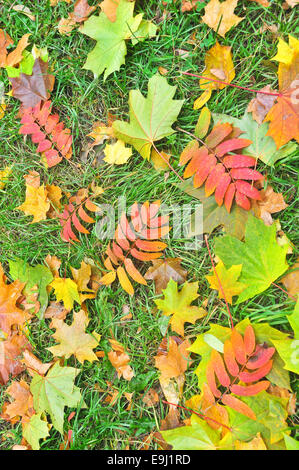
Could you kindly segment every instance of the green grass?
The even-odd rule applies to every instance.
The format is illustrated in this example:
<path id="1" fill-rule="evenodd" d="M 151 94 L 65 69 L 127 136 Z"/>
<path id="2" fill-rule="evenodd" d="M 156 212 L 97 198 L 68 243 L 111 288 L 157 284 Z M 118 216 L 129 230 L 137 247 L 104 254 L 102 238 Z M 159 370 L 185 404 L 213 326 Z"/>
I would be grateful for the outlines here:
<path id="1" fill-rule="evenodd" d="M 48 48 L 51 69 L 56 79 L 51 98 L 62 119 L 72 131 L 74 137 L 72 166 L 65 161 L 50 170 L 45 169 L 31 141 L 18 134 L 19 124 L 17 117 L 19 102 L 11 97 L 4 117 L 0 122 L 0 169 L 6 165 L 13 165 L 13 173 L 5 189 L 0 192 L 0 260 L 6 268 L 8 259 L 22 258 L 33 265 L 43 261 L 49 253 L 62 259 L 63 268 L 78 267 L 85 257 L 92 258 L 101 268 L 106 242 L 98 240 L 93 229 L 88 237 L 80 235 L 81 243 L 70 246 L 59 238 L 60 227 L 56 220 L 48 220 L 30 225 L 30 219 L 15 208 L 24 202 L 25 188 L 23 176 L 31 170 L 39 171 L 43 182 L 59 185 L 63 190 L 74 193 L 94 180 L 106 190 L 98 202 L 116 204 L 118 197 L 125 195 L 129 204 L 160 199 L 169 205 L 188 203 L 192 200 L 176 188 L 177 178 L 172 172 L 166 180 L 135 152 L 128 164 L 118 168 L 105 165 L 93 166 L 94 159 L 101 154 L 102 148 L 97 148 L 89 153 L 87 162 L 81 161 L 81 153 L 89 141 L 88 135 L 95 121 L 106 121 L 108 111 L 122 119 L 127 120 L 129 91 L 138 88 L 146 95 L 148 79 L 162 66 L 168 70 L 167 81 L 177 87 L 176 99 L 186 99 L 176 125 L 191 132 L 197 122 L 198 111 L 193 110 L 193 103 L 200 93 L 197 79 L 181 75 L 182 70 L 199 74 L 204 70 L 204 55 L 215 43 L 217 35 L 201 22 L 202 11 L 181 14 L 179 2 L 168 1 L 171 16 L 160 23 L 157 37 L 134 46 L 128 45 L 126 65 L 103 82 L 102 77 L 94 79 L 92 73 L 82 69 L 87 54 L 94 46 L 94 42 L 75 29 L 70 36 L 61 36 L 57 30 L 57 22 L 73 8 L 62 1 L 53 9 L 46 0 L 22 2 L 37 16 L 35 22 L 11 9 L 11 0 L 4 0 L 0 6 L 0 25 L 16 42 L 26 33 L 30 33 L 31 45 Z M 129 444 L 131 449 L 138 449 L 144 436 L 156 428 L 167 411 L 163 405 L 148 409 L 142 401 L 143 393 L 151 387 L 158 388 L 158 375 L 153 358 L 162 339 L 158 323 L 159 314 L 154 307 L 154 286 L 137 286 L 135 295 L 132 299 L 115 283 L 110 287 L 100 288 L 96 300 L 87 302 L 90 319 L 89 331 L 96 329 L 102 336 L 101 347 L 106 353 L 110 348 L 108 340 L 113 335 L 129 350 L 135 375 L 131 382 L 119 380 L 107 357 L 94 364 L 85 363 L 78 380 L 87 407 L 77 412 L 70 424 L 66 421 L 64 430 L 73 429 L 73 449 L 123 449 Z M 245 19 L 227 34 L 225 39 L 217 37 L 221 44 L 231 46 L 236 72 L 235 84 L 259 89 L 266 85 L 277 87 L 277 63 L 269 61 L 276 53 L 277 41 L 270 31 L 261 33 L 260 28 L 264 23 L 277 26 L 279 36 L 287 40 L 287 34 L 296 34 L 299 28 L 298 9 L 283 10 L 279 0 L 272 2 L 271 8 L 265 9 L 256 3 L 240 0 L 236 13 Z M 183 266 L 189 272 L 188 281 L 199 281 L 199 303 L 208 298 L 208 320 L 228 326 L 228 317 L 224 303 L 210 290 L 204 277 L 209 272 L 211 264 L 205 246 L 195 252 L 185 252 L 182 240 L 170 240 L 166 255 L 181 257 Z M 288 207 L 278 215 L 282 228 L 295 246 L 298 241 L 298 207 L 296 197 L 298 162 L 297 154 L 278 162 L 275 168 L 261 166 L 275 190 L 283 193 Z M 294 304 L 278 288 L 271 286 L 267 291 L 243 304 L 231 307 L 235 322 L 247 317 L 256 322 L 266 321 L 284 331 L 290 331 L 286 315 L 292 311 Z M 208 104 L 211 111 L 241 117 L 252 97 L 251 93 L 229 87 L 214 93 Z M 30 327 L 31 340 L 36 354 L 44 361 L 50 361 L 52 356 L 45 348 L 53 344 L 52 331 L 46 322 L 33 321 Z M 172 164 L 180 172 L 177 159 L 189 139 L 185 134 L 177 133 L 157 145 L 160 150 L 169 149 L 173 155 Z M 106 388 L 109 380 L 121 395 L 125 392 L 134 393 L 131 409 L 127 411 L 127 400 L 122 396 L 113 407 L 105 403 L 106 394 L 96 390 Z M 9 448 L 22 439 L 20 424 L 13 429 L 5 424 L 0 424 L 1 448 Z M 153 19 L 162 8 L 159 0 L 137 1 L 135 12 L 144 12 L 147 19 Z M 184 398 L 188 398 L 198 392 L 194 374 L 190 370 L 187 374 Z M 42 449 L 57 449 L 63 440 L 59 434 L 52 429 L 51 437 L 41 444 Z M 207 329 L 207 320 L 185 328 L 186 335 L 193 338 Z M 134 318 L 122 323 L 123 308 L 128 304 Z M 184 59 L 174 53 L 179 49 L 188 50 L 188 57 Z M 10 89 L 6 73 L 1 69 L 5 90 Z M 188 40 L 195 31 L 196 44 L 189 44 Z M 295 249 L 288 261 L 295 261 L 296 255 Z M 212 248 L 213 238 L 220 230 L 209 238 Z M 192 367 L 196 367 L 199 361 L 197 356 Z M 67 365 L 77 364 L 71 358 Z M 89 0 L 92 6 L 99 1 Z"/>

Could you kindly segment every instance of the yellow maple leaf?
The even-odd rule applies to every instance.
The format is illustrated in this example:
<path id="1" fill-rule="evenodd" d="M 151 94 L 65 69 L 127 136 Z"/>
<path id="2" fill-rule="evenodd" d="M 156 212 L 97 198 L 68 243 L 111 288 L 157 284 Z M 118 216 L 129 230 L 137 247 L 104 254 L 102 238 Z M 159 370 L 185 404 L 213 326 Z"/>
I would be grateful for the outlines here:
<path id="1" fill-rule="evenodd" d="M 224 298 L 222 290 L 223 289 L 227 302 L 232 303 L 232 297 L 241 293 L 246 287 L 246 285 L 237 281 L 240 276 L 242 269 L 242 265 L 233 265 L 227 270 L 221 260 L 217 265 L 215 269 L 218 276 L 212 271 L 212 275 L 205 276 L 209 283 L 211 289 L 219 290 L 219 298 Z M 221 283 L 222 289 L 219 284 L 218 277 Z"/>
<path id="2" fill-rule="evenodd" d="M 234 12 L 238 2 L 238 0 L 227 0 L 221 3 L 217 0 L 211 0 L 205 7 L 205 14 L 202 19 L 202 21 L 224 38 L 225 35 L 232 27 L 237 25 L 237 24 L 244 19 L 235 15 Z"/>
<path id="3" fill-rule="evenodd" d="M 206 53 L 205 60 L 205 69 L 201 76 L 207 77 L 207 79 L 200 79 L 200 88 L 204 90 L 201 96 L 194 102 L 194 109 L 199 109 L 210 99 L 212 90 L 222 89 L 228 86 L 224 83 L 220 83 L 213 81 L 209 81 L 209 79 L 222 81 L 223 82 L 229 83 L 235 78 L 235 73 L 230 46 L 222 46 L 216 40 L 216 44 Z"/>
<path id="4" fill-rule="evenodd" d="M 108 163 L 111 164 L 121 165 L 126 163 L 131 156 L 132 155 L 132 151 L 131 147 L 127 148 L 124 142 L 120 140 L 119 139 L 116 143 L 112 144 L 107 144 L 104 150 L 105 157 L 103 160 Z"/>
<path id="5" fill-rule="evenodd" d="M 69 278 L 55 278 L 49 285 L 53 288 L 57 299 L 57 301 L 62 301 L 64 305 L 67 310 L 71 310 L 73 307 L 75 301 L 80 304 L 80 299 L 78 291 L 78 287 L 75 281 Z"/>
<path id="6" fill-rule="evenodd" d="M 60 344 L 47 348 L 53 355 L 59 357 L 64 356 L 66 359 L 73 355 L 83 364 L 84 360 L 92 362 L 99 359 L 92 350 L 97 347 L 99 343 L 100 335 L 93 333 L 96 338 L 85 332 L 87 325 L 88 327 L 89 320 L 87 315 L 82 309 L 78 312 L 74 312 L 73 322 L 70 326 L 61 319 L 54 318 L 51 323 L 51 327 L 55 327 L 56 331 L 53 335 L 53 338 L 60 343 Z"/>
<path id="7" fill-rule="evenodd" d="M 47 196 L 47 192 L 43 184 L 37 188 L 36 187 L 27 185 L 26 189 L 26 193 L 25 202 L 21 205 L 16 208 L 22 211 L 27 215 L 32 215 L 33 219 L 30 223 L 38 222 L 45 219 L 48 211 L 50 207 L 50 203 Z"/>
<path id="8" fill-rule="evenodd" d="M 82 261 L 79 269 L 74 269 L 76 268 L 71 267 L 71 270 L 73 277 L 74 280 L 77 285 L 81 304 L 87 299 L 90 299 L 95 298 L 96 294 L 94 290 L 88 287 L 88 283 L 90 282 L 91 274 L 91 266 L 83 261 Z M 88 294 L 84 293 L 88 291 Z"/>

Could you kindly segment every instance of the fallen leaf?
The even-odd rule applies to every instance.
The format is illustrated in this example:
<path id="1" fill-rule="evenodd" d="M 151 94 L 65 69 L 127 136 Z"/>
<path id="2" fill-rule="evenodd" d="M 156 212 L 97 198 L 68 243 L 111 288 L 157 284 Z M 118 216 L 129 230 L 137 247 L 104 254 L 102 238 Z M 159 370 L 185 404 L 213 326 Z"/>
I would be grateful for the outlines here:
<path id="1" fill-rule="evenodd" d="M 143 397 L 142 402 L 148 407 L 152 407 L 156 405 L 159 401 L 159 397 L 158 394 L 155 389 L 151 388 L 150 388 Z"/>
<path id="2" fill-rule="evenodd" d="M 31 19 L 33 21 L 35 21 L 35 16 L 34 16 L 29 8 L 23 5 L 14 5 L 12 8 L 12 10 L 23 13 L 25 15 Z"/>
<path id="3" fill-rule="evenodd" d="M 268 95 L 260 93 L 257 93 L 255 98 L 251 100 L 247 108 L 247 112 L 251 112 L 254 119 L 261 125 L 269 111 L 272 107 L 277 98 L 276 96 Z M 270 86 L 268 85 L 264 87 L 259 91 L 275 93 L 275 90 L 272 90 Z"/>
<path id="4" fill-rule="evenodd" d="M 190 352 L 188 352 L 188 349 L 191 345 L 188 339 L 178 344 L 174 337 L 169 336 L 169 345 L 168 349 L 167 354 L 158 354 L 155 358 L 155 367 L 159 369 L 162 375 L 163 379 L 177 378 L 178 377 L 185 373 L 185 372 L 192 362 L 190 358 Z"/>
<path id="5" fill-rule="evenodd" d="M 45 318 L 52 319 L 56 318 L 59 319 L 64 320 L 66 317 L 68 313 L 68 310 L 64 308 L 63 304 L 55 302 L 52 301 L 45 312 Z"/>
<path id="6" fill-rule="evenodd" d="M 6 384 L 11 377 L 9 376 L 14 377 L 23 372 L 25 368 L 21 361 L 22 354 L 24 354 L 31 349 L 31 345 L 25 336 L 13 333 L 13 334 L 7 337 L 7 339 L 0 341 L 0 384 Z"/>
<path id="7" fill-rule="evenodd" d="M 134 372 L 129 364 L 130 360 L 129 355 L 125 351 L 124 347 L 117 341 L 113 339 L 109 339 L 112 349 L 108 354 L 108 358 L 112 365 L 116 369 L 118 376 L 118 378 L 122 377 L 126 380 L 130 381 L 134 376 Z"/>
<path id="8" fill-rule="evenodd" d="M 53 365 L 53 362 L 47 363 L 43 363 L 29 350 L 25 350 L 23 354 L 23 357 L 22 362 L 26 367 L 26 369 L 30 375 L 34 376 L 36 373 L 41 376 L 44 376 L 52 365 Z"/>
<path id="9" fill-rule="evenodd" d="M 155 284 L 155 290 L 157 294 L 161 294 L 163 289 L 165 289 L 170 279 L 172 279 L 179 284 L 184 283 L 187 277 L 187 271 L 181 267 L 181 258 L 166 258 L 164 259 L 152 260 L 152 267 L 149 268 L 144 276 L 146 280 L 154 280 Z"/>
<path id="10" fill-rule="evenodd" d="M 104 151 L 105 157 L 103 160 L 107 163 L 111 164 L 111 165 L 115 164 L 116 165 L 121 165 L 126 163 L 132 155 L 132 149 L 130 148 L 125 147 L 125 143 L 121 140 L 117 140 L 117 142 L 112 144 L 106 144 Z"/>
<path id="11" fill-rule="evenodd" d="M 248 285 L 238 282 L 242 269 L 242 265 L 233 265 L 227 270 L 221 260 L 215 267 L 216 274 L 212 269 L 210 276 L 205 276 L 209 283 L 211 289 L 218 290 L 219 294 L 218 293 L 219 298 L 225 299 L 227 302 L 232 304 L 232 297 L 241 293 Z"/>
<path id="12" fill-rule="evenodd" d="M 11 403 L 6 403 L 5 410 L 5 417 L 7 416 L 9 420 L 15 418 L 19 419 L 25 416 L 31 416 L 34 414 L 33 403 L 33 398 L 30 389 L 29 385 L 23 380 L 19 381 L 21 382 L 13 381 L 6 391 L 6 392 L 14 401 Z"/>
<path id="13" fill-rule="evenodd" d="M 210 2 L 206 5 L 205 10 L 205 14 L 202 18 L 202 22 L 206 23 L 206 24 L 220 35 L 220 36 L 225 37 L 225 35 L 232 27 L 237 25 L 238 23 L 244 19 L 235 15 L 234 12 L 238 2 L 238 0 L 227 0 L 220 3 L 219 0 L 210 0 Z"/>
<path id="14" fill-rule="evenodd" d="M 233 80 L 235 76 L 235 72 L 234 65 L 232 60 L 231 47 L 229 46 L 222 46 L 216 40 L 216 44 L 206 53 L 205 58 L 205 71 L 200 74 L 208 79 L 200 79 L 200 88 L 204 90 L 209 89 L 215 90 L 216 89 L 224 89 L 228 84 L 219 83 L 208 80 L 210 79 L 223 81 L 229 83 Z"/>
<path id="15" fill-rule="evenodd" d="M 55 295 L 58 301 L 62 300 L 64 307 L 68 310 L 73 310 L 74 301 L 80 304 L 80 299 L 77 285 L 74 280 L 67 278 L 56 278 L 49 284 L 54 290 Z"/>
<path id="16" fill-rule="evenodd" d="M 198 3 L 202 3 L 205 0 L 182 0 L 182 4 L 181 9 L 182 12 L 191 11 L 191 10 L 196 8 L 198 4 Z"/>
<path id="17" fill-rule="evenodd" d="M 154 149 L 152 149 L 150 159 L 153 164 L 155 169 L 158 171 L 164 170 L 168 170 L 170 166 L 166 163 L 170 160 L 171 155 L 163 151 L 159 152 L 158 152 Z"/>
<path id="18" fill-rule="evenodd" d="M 238 450 L 255 450 L 253 451 L 262 450 L 267 450 L 267 448 L 260 434 L 258 432 L 257 436 L 250 441 L 248 442 L 244 442 L 237 440 L 235 442 L 235 449 Z"/>
<path id="19" fill-rule="evenodd" d="M 294 265 L 292 265 L 290 269 L 295 271 L 289 273 L 281 279 L 281 281 L 284 285 L 288 292 L 290 296 L 292 296 L 296 297 L 299 291 L 299 258 L 298 258 Z"/>
<path id="20" fill-rule="evenodd" d="M 53 75 L 48 75 L 48 63 L 43 61 L 41 58 L 35 60 L 31 76 L 21 72 L 19 77 L 9 79 L 12 85 L 13 96 L 21 101 L 24 108 L 28 108 L 35 107 L 39 103 L 48 99 L 53 88 L 55 79 Z"/>
<path id="21" fill-rule="evenodd" d="M 27 47 L 30 34 L 26 34 L 21 38 L 16 47 L 15 50 L 8 54 L 7 53 L 7 47 L 13 44 L 13 41 L 7 33 L 0 28 L 0 67 L 5 67 L 9 66 L 13 67 L 20 63 L 23 57 L 23 50 Z"/>
<path id="22" fill-rule="evenodd" d="M 99 359 L 92 350 L 98 346 L 98 340 L 91 335 L 86 333 L 85 330 L 88 325 L 89 321 L 87 314 L 82 309 L 78 312 L 74 312 L 73 317 L 73 323 L 70 325 L 66 324 L 62 319 L 54 318 L 51 323 L 51 328 L 55 328 L 56 332 L 52 336 L 60 344 L 47 348 L 55 357 L 64 357 L 67 359 L 73 355 L 77 358 L 79 362 L 83 364 L 85 360 L 92 362 Z"/>
<path id="23" fill-rule="evenodd" d="M 256 216 L 260 218 L 264 221 L 266 225 L 271 225 L 273 222 L 271 214 L 279 212 L 289 206 L 285 203 L 283 195 L 280 193 L 276 193 L 270 185 L 268 185 L 266 190 L 261 190 L 260 194 L 261 194 L 261 201 L 255 201 L 253 205 L 253 210 Z"/>

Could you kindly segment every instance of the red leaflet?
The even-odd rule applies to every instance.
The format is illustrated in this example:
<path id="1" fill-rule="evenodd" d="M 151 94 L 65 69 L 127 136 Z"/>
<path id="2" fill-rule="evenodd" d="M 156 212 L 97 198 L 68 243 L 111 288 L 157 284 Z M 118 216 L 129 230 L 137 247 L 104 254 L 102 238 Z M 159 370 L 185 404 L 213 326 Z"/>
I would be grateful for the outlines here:
<path id="1" fill-rule="evenodd" d="M 88 223 L 93 223 L 96 221 L 87 214 L 86 209 L 90 211 L 95 212 L 98 208 L 90 199 L 88 195 L 88 189 L 80 189 L 76 195 L 71 197 L 68 204 L 64 206 L 63 212 L 59 216 L 61 227 L 62 225 L 61 237 L 64 241 L 72 243 L 75 242 L 80 242 L 74 231 L 76 229 L 79 233 L 90 234 L 87 228 L 80 222 L 82 221 Z"/>
<path id="2" fill-rule="evenodd" d="M 251 206 L 250 199 L 260 199 L 259 191 L 246 181 L 254 182 L 262 179 L 263 175 L 251 167 L 255 167 L 256 163 L 256 159 L 249 156 L 236 153 L 251 144 L 251 140 L 239 138 L 240 133 L 231 124 L 216 124 L 201 147 L 196 140 L 189 143 L 180 156 L 180 165 L 187 165 L 184 172 L 184 178 L 194 177 L 193 182 L 194 187 L 197 188 L 201 186 L 205 183 L 205 190 L 207 197 L 215 192 L 215 200 L 220 207 L 223 202 L 228 212 L 230 212 L 233 201 L 245 210 L 249 210 Z M 235 154 L 227 154 L 231 152 Z"/>
<path id="3" fill-rule="evenodd" d="M 38 144 L 37 151 L 43 154 L 46 159 L 48 167 L 52 167 L 59 163 L 63 158 L 70 159 L 72 155 L 72 138 L 70 129 L 64 128 L 64 125 L 61 121 L 59 124 L 59 116 L 50 114 L 51 101 L 47 101 L 42 104 L 41 102 L 33 108 L 22 109 L 22 117 L 21 121 L 22 125 L 19 131 L 20 134 L 31 135 L 32 142 Z"/>
<path id="4" fill-rule="evenodd" d="M 270 359 L 275 352 L 274 348 L 263 345 L 255 345 L 255 336 L 253 328 L 249 324 L 244 333 L 244 337 L 234 328 L 231 333 L 231 338 L 225 341 L 224 346 L 223 357 L 219 352 L 212 350 L 211 357 L 206 370 L 207 383 L 211 393 L 224 404 L 249 417 L 256 420 L 254 413 L 247 405 L 237 398 L 231 395 L 231 393 L 241 396 L 253 396 L 268 388 L 270 382 L 266 380 L 259 381 L 263 378 L 271 371 L 273 363 Z M 223 391 L 219 390 L 219 387 L 224 387 Z M 216 383 L 216 377 L 219 384 Z"/>
<path id="5" fill-rule="evenodd" d="M 168 234 L 170 228 L 168 224 L 170 218 L 157 215 L 160 208 L 160 202 L 157 201 L 151 204 L 147 202 L 141 205 L 135 202 L 132 206 L 129 212 L 130 218 L 124 213 L 121 215 L 119 223 L 116 229 L 112 246 L 108 245 L 106 252 L 108 258 L 104 262 L 109 272 L 99 281 L 106 285 L 110 284 L 115 280 L 117 275 L 119 281 L 124 290 L 131 295 L 134 293 L 134 289 L 128 277 L 128 275 L 137 283 L 147 285 L 146 281 L 137 268 L 131 258 L 143 262 L 157 259 L 161 257 L 167 244 L 158 239 Z M 116 275 L 111 274 L 116 271 Z"/>

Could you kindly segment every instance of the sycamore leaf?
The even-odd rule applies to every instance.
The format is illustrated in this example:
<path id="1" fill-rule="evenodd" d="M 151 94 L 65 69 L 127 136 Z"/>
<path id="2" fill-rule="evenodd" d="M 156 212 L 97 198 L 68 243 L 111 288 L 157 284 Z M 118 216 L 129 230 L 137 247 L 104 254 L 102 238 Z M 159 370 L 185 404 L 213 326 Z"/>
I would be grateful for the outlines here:
<path id="1" fill-rule="evenodd" d="M 59 357 L 64 356 L 67 360 L 72 354 L 83 364 L 85 360 L 92 362 L 98 359 L 92 349 L 98 346 L 98 341 L 89 334 L 85 332 L 86 327 L 88 326 L 89 320 L 86 313 L 82 310 L 78 312 L 74 312 L 74 319 L 71 325 L 66 324 L 63 320 L 55 318 L 52 320 L 51 327 L 55 327 L 56 331 L 53 335 L 53 338 L 60 343 L 60 344 L 47 348 L 53 355 Z"/>
<path id="2" fill-rule="evenodd" d="M 54 290 L 54 292 L 58 301 L 62 300 L 64 305 L 67 310 L 72 310 L 75 301 L 80 304 L 80 299 L 78 291 L 78 287 L 76 283 L 72 279 L 66 278 L 56 278 L 49 284 Z"/>
<path id="3" fill-rule="evenodd" d="M 164 259 L 152 260 L 152 265 L 147 271 L 144 277 L 147 280 L 154 280 L 155 284 L 155 290 L 157 294 L 161 294 L 163 289 L 165 289 L 170 279 L 172 279 L 180 284 L 186 281 L 187 273 L 188 272 L 181 267 L 181 260 L 178 258 L 166 258 Z"/>
<path id="4" fill-rule="evenodd" d="M 129 2 L 125 0 L 121 0 L 117 9 L 117 19 L 113 24 L 102 11 L 99 16 L 93 16 L 88 19 L 80 29 L 80 32 L 98 41 L 95 47 L 89 54 L 83 68 L 94 72 L 95 76 L 98 76 L 104 72 L 104 81 L 112 73 L 119 70 L 121 65 L 125 63 L 125 58 L 127 51 L 125 40 L 130 39 L 138 29 L 142 19 L 142 13 L 133 18 L 135 2 Z"/>
<path id="5" fill-rule="evenodd" d="M 36 107 L 41 101 L 45 101 L 50 97 L 50 93 L 53 89 L 55 79 L 53 75 L 49 75 L 47 71 L 48 67 L 48 63 L 44 62 L 41 58 L 35 60 L 31 75 L 21 73 L 19 77 L 9 79 L 12 85 L 13 95 L 21 101 L 24 108 Z"/>
<path id="6" fill-rule="evenodd" d="M 198 298 L 199 294 L 197 293 L 198 287 L 198 282 L 189 283 L 185 282 L 181 290 L 179 292 L 177 284 L 173 279 L 170 279 L 168 283 L 167 288 L 163 290 L 164 298 L 162 299 L 155 300 L 155 302 L 158 307 L 162 311 L 164 315 L 171 316 L 170 323 L 172 330 L 184 337 L 184 324 L 187 322 L 194 324 L 196 320 L 205 316 L 207 312 L 202 308 L 195 306 L 191 306 L 192 301 Z"/>
<path id="7" fill-rule="evenodd" d="M 210 0 L 210 2 L 206 5 L 205 10 L 205 14 L 202 18 L 202 22 L 206 23 L 207 25 L 223 37 L 225 37 L 225 35 L 232 27 L 237 25 L 243 19 L 235 15 L 234 12 L 238 2 L 238 0 L 226 0 L 222 2 L 218 0 Z"/>
<path id="8" fill-rule="evenodd" d="M 247 286 L 240 282 L 238 282 L 242 269 L 242 265 L 234 265 L 227 269 L 225 267 L 221 259 L 220 262 L 216 265 L 215 270 L 218 276 L 218 278 L 213 270 L 211 271 L 211 275 L 205 276 L 209 283 L 211 289 L 219 290 L 219 298 L 224 298 L 224 295 L 227 302 L 232 303 L 232 297 L 241 293 Z M 221 290 L 218 279 L 219 277 L 222 288 Z M 223 296 L 223 291 L 225 292 Z"/>
<path id="9" fill-rule="evenodd" d="M 130 123 L 119 121 L 113 122 L 113 128 L 117 137 L 127 143 L 131 145 L 140 153 L 142 157 L 148 160 L 150 159 L 151 149 L 154 142 L 159 140 L 174 133 L 174 131 L 171 127 L 177 118 L 183 104 L 184 100 L 172 100 L 176 90 L 176 87 L 168 85 L 166 78 L 156 74 L 149 81 L 147 98 L 144 98 L 139 90 L 130 91 L 129 104 L 129 109 Z"/>
<path id="10" fill-rule="evenodd" d="M 280 247 L 276 240 L 276 229 L 275 225 L 265 227 L 264 222 L 250 215 L 246 225 L 245 242 L 243 243 L 236 238 L 229 236 L 225 236 L 216 240 L 215 247 L 215 251 L 227 268 L 236 265 L 242 264 L 242 272 L 239 281 L 248 286 L 241 293 L 238 298 L 237 303 L 243 302 L 248 299 L 264 291 L 279 277 L 287 270 L 288 266 L 286 262 L 286 257 L 287 247 Z"/>
<path id="11" fill-rule="evenodd" d="M 39 442 L 40 439 L 45 438 L 49 435 L 49 424 L 45 420 L 41 418 L 42 413 L 38 413 L 33 415 L 28 422 L 24 425 L 23 432 L 23 436 L 33 449 L 31 450 L 39 450 L 40 447 Z"/>
<path id="12" fill-rule="evenodd" d="M 112 165 L 114 164 L 119 165 L 125 164 L 132 155 L 132 149 L 130 148 L 125 147 L 125 143 L 123 141 L 119 140 L 116 143 L 112 144 L 107 144 L 104 150 L 105 157 L 103 160 L 108 163 Z"/>
<path id="13" fill-rule="evenodd" d="M 36 286 L 38 287 L 38 297 L 40 304 L 40 308 L 38 314 L 38 318 L 43 318 L 46 309 L 48 304 L 48 298 L 47 287 L 53 279 L 50 269 L 43 265 L 37 265 L 34 267 L 32 267 L 27 263 L 20 259 L 16 261 L 9 261 L 10 271 L 10 275 L 14 280 L 18 280 L 26 284 L 24 291 L 26 295 L 31 293 L 32 289 Z"/>
<path id="14" fill-rule="evenodd" d="M 81 400 L 81 396 L 79 388 L 74 385 L 74 381 L 80 370 L 72 367 L 61 367 L 57 361 L 49 370 L 46 376 L 42 376 L 38 374 L 34 374 L 30 387 L 31 392 L 33 396 L 34 408 L 37 413 L 45 412 L 49 414 L 51 418 L 54 427 L 63 435 L 64 406 L 77 407 Z"/>

